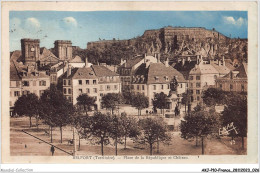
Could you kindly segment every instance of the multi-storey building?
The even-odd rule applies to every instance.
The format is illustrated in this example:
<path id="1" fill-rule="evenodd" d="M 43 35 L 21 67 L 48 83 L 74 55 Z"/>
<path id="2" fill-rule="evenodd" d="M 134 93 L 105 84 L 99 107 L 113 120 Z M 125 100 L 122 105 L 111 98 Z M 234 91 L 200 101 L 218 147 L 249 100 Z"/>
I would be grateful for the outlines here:
<path id="1" fill-rule="evenodd" d="M 191 94 L 191 98 L 190 98 L 192 102 L 194 101 L 201 102 L 202 92 L 209 87 L 210 87 L 214 86 L 217 78 L 221 76 L 223 76 L 229 73 L 230 72 L 229 67 L 228 69 L 225 65 L 224 57 L 221 63 L 221 61 L 214 62 L 216 61 L 203 61 L 201 55 L 199 59 L 197 59 L 197 63 L 193 69 L 189 72 L 189 90 Z"/>
<path id="2" fill-rule="evenodd" d="M 68 40 L 56 40 L 54 43 L 55 46 L 54 47 L 55 54 L 60 60 L 65 61 L 63 60 L 68 60 L 72 59 L 72 42 Z"/>
<path id="3" fill-rule="evenodd" d="M 139 56 L 131 59 L 126 60 L 122 60 L 121 58 L 121 63 L 119 68 L 118 66 L 118 73 L 120 74 L 122 86 L 122 92 L 130 92 L 131 88 L 132 78 L 134 72 L 140 65 L 144 63 L 149 62 L 155 63 L 160 61 L 160 56 L 159 54 L 155 54 L 155 58 L 154 56 L 147 56 L 147 54 L 145 54 L 143 58 L 143 56 Z"/>
<path id="4" fill-rule="evenodd" d="M 178 83 L 177 92 L 177 96 L 181 96 L 181 94 L 186 92 L 188 86 L 187 83 L 182 74 L 172 67 L 168 65 L 168 61 L 165 62 L 165 64 L 158 62 L 154 63 L 147 61 L 147 62 L 142 64 L 139 68 L 137 68 L 133 75 L 133 80 L 131 86 L 131 92 L 136 93 L 140 93 L 148 97 L 149 99 L 149 104 L 151 107 L 152 103 L 152 98 L 153 100 L 155 94 L 157 93 L 161 93 L 162 92 L 168 95 L 169 95 L 170 89 L 170 83 L 175 77 Z"/>
<path id="5" fill-rule="evenodd" d="M 82 94 L 85 93 L 92 97 L 96 98 L 96 102 L 95 109 L 99 109 L 101 108 L 102 96 L 103 96 L 108 93 L 120 93 L 121 89 L 121 85 L 119 75 L 103 66 L 94 65 L 90 66 L 88 65 L 82 68 L 71 68 L 71 66 L 68 68 L 66 76 L 63 79 L 63 91 L 64 95 L 68 98 L 69 102 L 70 100 L 73 104 L 77 104 L 77 97 Z"/>
<path id="6" fill-rule="evenodd" d="M 226 75 L 222 77 L 217 78 L 216 81 L 216 88 L 218 88 L 225 91 L 243 92 L 247 92 L 247 77 L 248 79 L 247 65 L 246 63 L 242 63 L 239 67 L 233 70 L 229 73 Z"/>

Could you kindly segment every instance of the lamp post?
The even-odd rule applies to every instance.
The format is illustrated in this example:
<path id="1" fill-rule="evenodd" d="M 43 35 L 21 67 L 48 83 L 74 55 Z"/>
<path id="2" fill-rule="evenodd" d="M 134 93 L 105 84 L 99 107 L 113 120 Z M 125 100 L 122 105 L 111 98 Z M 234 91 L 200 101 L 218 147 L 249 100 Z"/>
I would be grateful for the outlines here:
<path id="1" fill-rule="evenodd" d="M 202 143 L 201 141 L 202 151 L 202 155 L 204 155 L 204 139 L 205 135 L 201 135 Z"/>

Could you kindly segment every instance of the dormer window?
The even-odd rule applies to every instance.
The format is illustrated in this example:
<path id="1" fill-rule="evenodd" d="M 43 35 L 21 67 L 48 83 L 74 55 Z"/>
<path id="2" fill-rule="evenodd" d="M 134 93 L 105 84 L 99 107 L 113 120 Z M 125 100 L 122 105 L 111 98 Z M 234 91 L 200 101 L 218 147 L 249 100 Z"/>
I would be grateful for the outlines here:
<path id="1" fill-rule="evenodd" d="M 159 78 L 160 77 L 156 76 L 154 77 L 157 82 L 159 79 Z"/>
<path id="2" fill-rule="evenodd" d="M 169 81 L 169 77 L 167 76 L 165 76 L 165 80 L 168 81 Z"/>

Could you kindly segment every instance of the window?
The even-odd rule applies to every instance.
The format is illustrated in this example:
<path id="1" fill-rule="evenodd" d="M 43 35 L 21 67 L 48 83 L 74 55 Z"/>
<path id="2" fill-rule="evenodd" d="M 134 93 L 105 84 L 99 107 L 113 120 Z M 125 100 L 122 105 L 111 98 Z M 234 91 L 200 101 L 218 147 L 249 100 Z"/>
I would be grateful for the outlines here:
<path id="1" fill-rule="evenodd" d="M 153 85 L 153 90 L 156 90 L 156 85 Z"/>
<path id="2" fill-rule="evenodd" d="M 162 91 L 164 89 L 164 85 L 162 83 L 161 87 Z"/>
<path id="3" fill-rule="evenodd" d="M 190 90 L 190 93 L 193 94 L 193 90 Z"/>
<path id="4" fill-rule="evenodd" d="M 16 87 L 19 87 L 20 86 L 20 82 L 18 81 L 16 81 Z"/>
<path id="5" fill-rule="evenodd" d="M 33 86 L 36 86 L 36 81 L 33 81 Z"/>
<path id="6" fill-rule="evenodd" d="M 79 89 L 79 93 L 82 94 L 82 89 Z"/>
<path id="7" fill-rule="evenodd" d="M 142 85 L 142 90 L 144 90 L 144 85 Z"/>
<path id="8" fill-rule="evenodd" d="M 71 80 L 68 80 L 68 85 L 71 85 Z"/>
<path id="9" fill-rule="evenodd" d="M 214 79 L 217 79 L 217 75 L 214 75 Z"/>
<path id="10" fill-rule="evenodd" d="M 66 94 L 66 88 L 63 88 L 63 93 Z"/>
<path id="11" fill-rule="evenodd" d="M 201 86 L 200 83 L 196 83 L 196 87 L 199 88 Z"/>
<path id="12" fill-rule="evenodd" d="M 90 89 L 88 88 L 86 88 L 86 92 L 89 93 L 90 93 Z"/>
<path id="13" fill-rule="evenodd" d="M 196 80 L 200 80 L 200 76 L 196 76 Z"/>
<path id="14" fill-rule="evenodd" d="M 72 98 L 69 96 L 68 98 L 69 102 L 72 102 Z"/>
<path id="15" fill-rule="evenodd" d="M 155 80 L 158 81 L 159 81 L 159 77 L 155 76 Z"/>
<path id="16" fill-rule="evenodd" d="M 244 91 L 244 84 L 241 84 L 241 91 Z"/>
<path id="17" fill-rule="evenodd" d="M 190 76 L 190 80 L 193 80 L 193 76 Z"/>
<path id="18" fill-rule="evenodd" d="M 89 84 L 89 80 L 86 80 L 86 84 L 88 85 Z"/>
<path id="19" fill-rule="evenodd" d="M 139 90 L 140 89 L 138 84 L 137 86 L 137 90 Z"/>
<path id="20" fill-rule="evenodd" d="M 14 96 L 17 96 L 15 97 L 20 96 L 20 92 L 18 91 L 14 91 Z"/>
<path id="21" fill-rule="evenodd" d="M 101 93 L 100 96 L 103 97 L 103 93 Z"/>
<path id="22" fill-rule="evenodd" d="M 110 89 L 110 85 L 107 85 L 106 88 L 109 92 Z"/>
<path id="23" fill-rule="evenodd" d="M 200 90 L 196 90 L 196 94 L 200 94 Z"/>
<path id="24" fill-rule="evenodd" d="M 220 89 L 222 89 L 222 84 L 219 84 Z"/>
<path id="25" fill-rule="evenodd" d="M 46 81 L 39 81 L 39 86 L 46 86 Z"/>
<path id="26" fill-rule="evenodd" d="M 114 90 L 117 90 L 117 85 L 114 85 Z"/>
<path id="27" fill-rule="evenodd" d="M 192 88 L 193 87 L 193 83 L 190 83 L 190 87 Z"/>
<path id="28" fill-rule="evenodd" d="M 63 85 L 66 85 L 66 80 L 63 80 Z"/>
<path id="29" fill-rule="evenodd" d="M 79 85 L 82 85 L 82 80 L 78 80 Z"/>
<path id="30" fill-rule="evenodd" d="M 93 80 L 93 84 L 96 84 L 96 80 Z"/>
<path id="31" fill-rule="evenodd" d="M 97 93 L 97 88 L 93 88 L 93 92 L 96 93 Z"/>
<path id="32" fill-rule="evenodd" d="M 29 81 L 23 81 L 23 86 L 29 86 Z"/>
<path id="33" fill-rule="evenodd" d="M 198 97 L 197 95 L 197 101 L 201 100 L 200 99 L 199 95 Z"/>
<path id="34" fill-rule="evenodd" d="M 233 84 L 230 84 L 230 90 L 234 89 L 233 88 Z"/>
<path id="35" fill-rule="evenodd" d="M 182 88 L 182 84 L 180 84 L 180 88 Z"/>
<path id="36" fill-rule="evenodd" d="M 134 85 L 131 85 L 131 89 L 134 89 Z"/>
<path id="37" fill-rule="evenodd" d="M 168 81 L 169 81 L 169 80 L 168 76 L 165 76 L 165 80 Z"/>
<path id="38" fill-rule="evenodd" d="M 22 92 L 23 95 L 27 95 L 30 94 L 30 91 L 25 91 L 27 90 L 23 91 Z"/>
<path id="39" fill-rule="evenodd" d="M 100 91 L 103 91 L 103 85 L 100 85 Z"/>
<path id="40" fill-rule="evenodd" d="M 68 90 L 68 94 L 71 94 L 71 89 L 69 88 Z"/>

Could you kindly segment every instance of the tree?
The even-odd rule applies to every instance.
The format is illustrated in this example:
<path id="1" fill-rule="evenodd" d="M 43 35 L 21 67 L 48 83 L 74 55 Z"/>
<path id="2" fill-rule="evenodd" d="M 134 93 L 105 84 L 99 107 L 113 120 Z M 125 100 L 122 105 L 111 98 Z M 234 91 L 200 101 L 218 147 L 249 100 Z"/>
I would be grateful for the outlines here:
<path id="1" fill-rule="evenodd" d="M 185 114 L 187 111 L 186 112 L 187 108 L 186 110 L 187 105 L 190 103 L 190 97 L 191 95 L 189 90 L 187 90 L 187 92 L 182 94 L 182 100 L 181 101 L 183 105 L 184 103 L 185 107 Z"/>
<path id="2" fill-rule="evenodd" d="M 222 120 L 223 126 L 227 126 L 229 124 L 233 123 L 237 131 L 237 136 L 241 137 L 242 141 L 242 149 L 244 149 L 244 137 L 248 136 L 247 135 L 247 96 L 241 95 L 237 95 L 234 97 L 230 98 L 230 102 L 224 107 L 224 112 L 223 110 L 221 118 Z"/>
<path id="3" fill-rule="evenodd" d="M 106 145 L 110 144 L 109 136 L 111 131 L 111 118 L 110 114 L 103 114 L 100 112 L 95 112 L 93 116 L 91 117 L 90 118 L 91 127 L 90 128 L 90 136 L 88 137 L 93 143 L 102 145 L 101 146 L 101 154 L 104 155 L 104 145 Z"/>
<path id="4" fill-rule="evenodd" d="M 223 91 L 215 88 L 208 88 L 207 90 L 203 91 L 203 93 L 202 98 L 204 103 L 208 106 L 214 106 L 215 108 L 216 104 L 223 104 L 224 100 L 224 95 Z"/>
<path id="5" fill-rule="evenodd" d="M 18 99 L 15 103 L 14 108 L 14 112 L 18 114 L 19 116 L 23 116 L 24 115 L 29 117 L 30 125 L 30 127 L 32 127 L 32 123 L 31 119 L 34 115 L 36 118 L 36 124 L 38 128 L 38 121 L 40 105 L 39 99 L 35 94 L 31 93 L 30 94 L 24 95 L 23 95 L 20 97 Z"/>
<path id="6" fill-rule="evenodd" d="M 167 128 L 166 123 L 165 123 L 160 119 L 159 119 L 146 118 L 139 121 L 139 124 L 141 128 L 141 134 L 139 139 L 140 143 L 146 143 L 149 145 L 150 151 L 150 155 L 154 154 L 153 153 L 153 144 L 157 142 L 157 150 L 159 153 L 159 142 L 167 143 L 171 140 L 171 136 L 167 133 Z"/>
<path id="7" fill-rule="evenodd" d="M 161 110 L 163 113 L 164 116 L 164 109 L 168 108 L 167 107 L 167 95 L 162 92 L 160 93 L 156 93 L 153 100 L 152 99 L 153 103 L 153 106 L 156 108 L 162 109 Z"/>
<path id="8" fill-rule="evenodd" d="M 117 93 L 109 93 L 105 95 L 102 98 L 102 104 L 105 108 L 110 109 L 111 109 L 112 113 L 113 115 L 114 113 L 114 111 L 117 106 L 119 106 L 119 105 L 123 99 L 121 94 Z"/>
<path id="9" fill-rule="evenodd" d="M 136 120 L 137 119 L 135 119 L 131 117 L 127 117 L 126 113 L 124 111 L 121 115 L 120 120 L 122 127 L 122 132 L 124 140 L 124 149 L 126 149 L 126 139 L 129 138 L 136 138 L 139 134 L 140 136 L 140 129 Z"/>
<path id="10" fill-rule="evenodd" d="M 214 133 L 216 129 L 216 123 L 217 125 L 216 116 L 217 116 L 215 113 L 207 111 L 199 106 L 199 107 L 196 108 L 196 110 L 191 112 L 191 113 L 184 117 L 184 121 L 181 122 L 181 137 L 185 139 L 196 138 L 196 147 L 197 145 L 197 139 L 199 136 L 202 140 L 202 154 L 204 154 L 204 148 L 203 141 L 204 137 L 205 137 Z"/>
<path id="11" fill-rule="evenodd" d="M 73 115 L 75 110 L 74 109 L 73 105 L 64 97 L 61 91 L 57 90 L 57 89 L 55 86 L 51 85 L 50 89 L 45 91 L 41 97 L 41 103 L 46 105 L 51 106 L 51 112 L 47 109 L 44 114 L 49 114 L 49 116 L 48 116 L 54 125 L 60 128 L 61 139 L 60 141 L 62 144 L 62 127 L 72 122 L 72 115 Z M 49 122 L 49 121 L 50 120 L 46 121 Z"/>
<path id="12" fill-rule="evenodd" d="M 94 106 L 95 102 L 96 101 L 94 97 L 91 97 L 86 94 L 82 94 L 78 96 L 77 99 L 77 104 L 83 106 L 84 110 L 86 113 L 87 115 L 87 112 L 91 110 L 91 106 Z"/>
<path id="13" fill-rule="evenodd" d="M 111 118 L 110 134 L 109 136 L 114 140 L 115 150 L 115 154 L 117 157 L 117 145 L 118 143 L 122 143 L 123 131 L 123 127 L 120 117 L 116 116 L 117 115 L 112 115 Z"/>
<path id="14" fill-rule="evenodd" d="M 141 110 L 145 108 L 148 108 L 149 106 L 149 101 L 148 97 L 145 96 L 139 93 L 138 93 L 134 96 L 133 100 L 132 105 L 133 106 L 138 109 L 138 115 L 141 115 Z"/>

